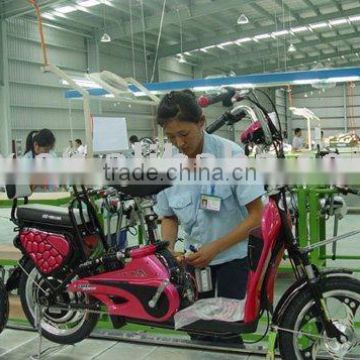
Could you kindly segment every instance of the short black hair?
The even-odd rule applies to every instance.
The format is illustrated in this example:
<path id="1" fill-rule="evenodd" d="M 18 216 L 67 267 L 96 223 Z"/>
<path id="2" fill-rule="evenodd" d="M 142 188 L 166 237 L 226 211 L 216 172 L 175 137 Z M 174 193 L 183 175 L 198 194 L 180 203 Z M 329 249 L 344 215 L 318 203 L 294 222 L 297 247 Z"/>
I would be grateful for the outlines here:
<path id="1" fill-rule="evenodd" d="M 294 133 L 297 134 L 300 132 L 301 132 L 301 128 L 295 128 Z"/>
<path id="2" fill-rule="evenodd" d="M 138 137 L 135 135 L 131 135 L 129 139 L 130 143 L 134 144 L 133 143 L 139 142 Z"/>
<path id="3" fill-rule="evenodd" d="M 42 129 L 34 136 L 33 140 L 34 144 L 35 142 L 41 147 L 46 147 L 53 148 L 56 140 L 54 135 L 52 131 L 48 129 Z"/>
<path id="4" fill-rule="evenodd" d="M 80 145 L 82 145 L 82 143 L 81 139 L 75 139 L 75 142 L 79 144 Z"/>
<path id="5" fill-rule="evenodd" d="M 202 110 L 198 103 L 195 94 L 190 90 L 184 90 L 180 91 L 172 91 L 164 96 L 160 102 L 157 113 L 157 120 L 158 124 L 162 127 L 169 121 L 173 119 L 195 123 L 199 123 L 201 119 L 202 114 Z"/>

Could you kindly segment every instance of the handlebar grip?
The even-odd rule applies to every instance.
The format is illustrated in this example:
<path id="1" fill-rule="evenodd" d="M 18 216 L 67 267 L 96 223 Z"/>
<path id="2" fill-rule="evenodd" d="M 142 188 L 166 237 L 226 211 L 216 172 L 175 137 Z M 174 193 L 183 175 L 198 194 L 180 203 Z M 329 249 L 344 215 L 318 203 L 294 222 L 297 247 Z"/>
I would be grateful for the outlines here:
<path id="1" fill-rule="evenodd" d="M 155 244 L 156 247 L 156 251 L 159 251 L 168 247 L 170 243 L 170 241 L 161 241 Z"/>

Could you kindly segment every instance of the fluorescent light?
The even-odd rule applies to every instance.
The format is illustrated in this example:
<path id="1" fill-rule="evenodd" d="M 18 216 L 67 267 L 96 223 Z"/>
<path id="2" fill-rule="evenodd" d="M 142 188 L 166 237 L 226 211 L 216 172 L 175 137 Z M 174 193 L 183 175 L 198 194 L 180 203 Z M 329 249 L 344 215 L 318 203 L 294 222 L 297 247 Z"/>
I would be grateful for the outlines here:
<path id="1" fill-rule="evenodd" d="M 341 82 L 354 81 L 358 81 L 360 80 L 360 76 L 346 76 L 342 77 L 332 77 L 327 79 L 326 82 L 330 82 L 328 83 L 335 82 Z"/>
<path id="2" fill-rule="evenodd" d="M 330 19 L 329 24 L 333 26 L 340 25 L 347 23 L 348 23 L 348 19 L 344 18 L 339 19 L 331 20 Z"/>
<path id="3" fill-rule="evenodd" d="M 61 7 L 55 8 L 55 12 L 56 11 L 60 13 L 65 14 L 70 13 L 76 11 L 76 8 L 72 6 L 65 6 Z"/>
<path id="4" fill-rule="evenodd" d="M 218 47 L 215 45 L 210 45 L 212 46 L 203 47 L 205 48 L 200 48 L 200 52 L 201 51 L 206 53 L 207 51 L 207 50 Z"/>
<path id="5" fill-rule="evenodd" d="M 291 30 L 293 33 L 297 33 L 307 31 L 309 31 L 309 28 L 305 26 L 301 26 L 299 27 L 291 28 Z"/>
<path id="6" fill-rule="evenodd" d="M 250 88 L 254 88 L 255 86 L 255 84 L 253 83 L 235 83 L 237 84 L 233 84 L 229 85 L 231 86 L 239 88 L 246 88 L 244 89 Z"/>
<path id="7" fill-rule="evenodd" d="M 115 97 L 114 94 L 105 94 L 104 97 L 109 98 L 114 98 Z"/>
<path id="8" fill-rule="evenodd" d="M 330 25 L 326 22 L 322 22 L 320 23 L 310 24 L 310 28 L 313 29 L 315 29 L 327 27 Z"/>
<path id="9" fill-rule="evenodd" d="M 253 38 L 256 40 L 260 40 L 269 38 L 272 36 L 268 33 L 263 34 L 257 35 Z"/>
<path id="10" fill-rule="evenodd" d="M 287 30 L 280 30 L 282 31 L 277 31 L 272 33 L 273 36 L 280 36 L 288 34 L 290 32 Z"/>
<path id="11" fill-rule="evenodd" d="M 77 4 L 84 7 L 91 7 L 99 4 L 99 1 L 95 0 L 84 0 L 86 1 L 82 1 Z"/>
<path id="12" fill-rule="evenodd" d="M 55 20 L 55 16 L 49 13 L 44 13 L 41 15 L 43 19 L 44 18 L 51 20 Z"/>
<path id="13" fill-rule="evenodd" d="M 235 44 L 234 43 L 233 41 L 227 41 L 229 42 L 226 42 L 218 44 L 217 43 L 217 47 L 223 49 L 223 47 L 231 45 Z"/>
<path id="14" fill-rule="evenodd" d="M 239 45 L 239 44 L 252 41 L 252 38 L 248 37 L 244 38 L 241 38 L 235 41 L 235 43 Z"/>
<path id="15" fill-rule="evenodd" d="M 301 80 L 294 80 L 292 83 L 295 85 L 301 85 L 312 84 L 317 83 L 323 81 L 320 79 L 303 79 Z"/>
<path id="16" fill-rule="evenodd" d="M 360 15 L 356 15 L 354 16 L 350 16 L 349 19 L 352 23 L 353 22 L 360 21 Z"/>
<path id="17" fill-rule="evenodd" d="M 56 11 L 54 11 L 53 14 L 57 16 L 63 18 L 67 18 L 65 19 L 69 18 L 64 14 L 60 12 Z"/>

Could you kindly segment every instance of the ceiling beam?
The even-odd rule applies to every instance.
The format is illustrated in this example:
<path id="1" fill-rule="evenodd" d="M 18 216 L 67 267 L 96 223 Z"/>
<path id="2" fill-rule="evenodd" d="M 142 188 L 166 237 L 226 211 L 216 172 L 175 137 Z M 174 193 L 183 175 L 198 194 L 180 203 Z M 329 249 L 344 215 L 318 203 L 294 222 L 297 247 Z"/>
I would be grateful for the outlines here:
<path id="1" fill-rule="evenodd" d="M 16 17 L 25 15 L 34 12 L 34 7 L 26 0 L 12 0 L 6 2 L 0 6 L 0 17 L 5 18 Z M 38 0 L 37 2 L 41 10 L 44 10 L 55 5 L 58 5 L 62 3 L 66 2 L 66 0 Z"/>
<path id="2" fill-rule="evenodd" d="M 268 58 L 272 56 L 277 57 L 276 50 L 272 53 L 267 50 L 262 50 L 255 54 L 254 55 L 254 51 L 246 52 L 241 51 L 242 46 L 237 47 L 235 52 L 230 55 L 232 56 L 227 55 L 226 59 L 222 59 L 222 62 L 228 64 L 235 64 L 242 60 L 247 60 L 261 57 Z M 359 32 L 353 33 L 336 36 L 326 38 L 326 43 L 337 42 L 357 38 L 359 37 Z M 301 51 L 307 48 L 312 48 L 316 46 L 324 43 L 324 39 L 315 39 L 317 40 L 306 41 L 299 43 L 295 44 L 296 48 Z M 218 62 L 213 60 L 207 61 L 205 60 L 203 65 L 205 68 L 210 67 L 216 66 Z"/>
<path id="3" fill-rule="evenodd" d="M 321 62 L 325 62 L 329 58 L 335 61 L 336 58 L 341 58 L 341 56 L 345 56 L 354 54 L 358 50 L 354 49 L 350 49 L 352 50 L 348 50 L 336 53 L 331 54 L 327 54 L 320 57 L 318 56 L 308 56 L 301 59 L 291 60 L 287 62 L 287 68 L 294 67 L 302 65 L 307 66 L 315 63 L 313 61 Z M 251 67 L 244 67 L 234 68 L 235 72 L 239 75 L 260 73 L 264 72 L 264 65 L 259 65 Z M 284 71 L 284 68 L 280 67 L 280 68 L 275 64 L 273 65 L 266 65 L 266 72 Z M 357 57 L 357 58 L 360 63 L 360 57 Z M 353 62 L 357 60 L 352 61 L 348 60 L 349 62 Z M 360 48 L 359 50 L 360 54 Z"/>
<path id="4" fill-rule="evenodd" d="M 191 8 L 191 13 L 189 7 L 177 7 L 181 16 L 182 22 L 196 19 L 200 17 L 215 14 L 229 9 L 238 8 L 239 4 L 239 0 L 223 0 L 210 3 L 207 6 L 194 4 Z M 108 28 L 109 35 L 113 38 L 122 38 L 130 35 L 130 22 L 128 21 L 122 24 L 121 31 L 117 28 Z M 179 23 L 177 8 L 173 8 L 165 13 L 163 24 L 164 27 L 170 24 Z M 156 29 L 159 29 L 161 15 L 162 14 L 145 18 L 145 31 Z M 134 32 L 140 32 L 142 28 L 142 24 L 141 20 L 133 20 L 133 26 Z M 242 5 L 252 2 L 254 0 L 242 0 Z M 178 51 L 176 49 L 175 55 Z"/>
<path id="5" fill-rule="evenodd" d="M 189 51 L 203 47 L 206 47 L 214 44 L 215 43 L 220 43 L 228 41 L 234 41 L 241 37 L 252 37 L 259 34 L 271 32 L 275 31 L 274 24 L 270 26 L 266 26 L 249 31 L 245 32 L 240 36 L 239 32 L 235 30 L 232 34 L 219 35 L 216 39 L 210 38 L 206 38 L 198 39 L 197 41 L 187 42 L 183 44 L 183 51 Z M 325 14 L 318 16 L 314 16 L 292 23 L 292 27 L 302 26 L 306 26 L 310 23 L 315 23 L 329 20 L 335 18 L 339 15 L 337 11 L 332 13 Z M 169 46 L 161 50 L 159 56 L 162 57 L 174 55 L 178 52 L 178 46 Z M 350 16 L 360 12 L 360 8 L 359 6 L 355 8 L 343 11 L 341 16 Z"/>

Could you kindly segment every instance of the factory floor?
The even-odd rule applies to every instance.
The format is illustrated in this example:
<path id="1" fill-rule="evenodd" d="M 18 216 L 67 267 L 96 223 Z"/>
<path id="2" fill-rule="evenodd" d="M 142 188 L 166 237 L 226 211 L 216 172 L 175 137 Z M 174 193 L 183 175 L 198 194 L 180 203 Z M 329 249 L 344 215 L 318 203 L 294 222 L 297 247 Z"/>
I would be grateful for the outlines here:
<path id="1" fill-rule="evenodd" d="M 163 346 L 156 342 L 148 345 L 129 343 L 122 341 L 95 339 L 88 339 L 74 346 L 59 346 L 44 339 L 41 348 L 43 352 L 40 359 L 74 360 L 90 359 L 105 360 L 109 359 L 136 360 L 144 359 L 199 360 L 235 359 L 240 360 L 248 360 L 265 359 L 265 356 L 245 355 L 210 351 L 206 348 L 200 349 L 188 349 Z M 9 360 L 37 359 L 39 340 L 37 333 L 28 331 L 9 329 L 5 329 L 0 336 L 0 359 Z M 11 245 L 14 234 L 13 229 L 14 225 L 9 220 L 9 209 L 0 209 L 0 245 Z M 338 255 L 360 255 L 360 235 L 338 243 Z M 360 229 L 360 215 L 347 215 L 339 224 L 339 234 Z M 360 268 L 360 260 L 338 260 L 336 261 L 328 261 L 328 266 Z M 276 299 L 281 295 L 291 282 L 291 277 L 281 274 L 277 282 Z M 331 219 L 326 226 L 330 238 L 333 223 Z M 258 332 L 261 333 L 262 323 Z M 328 247 L 329 254 L 332 247 Z"/>

